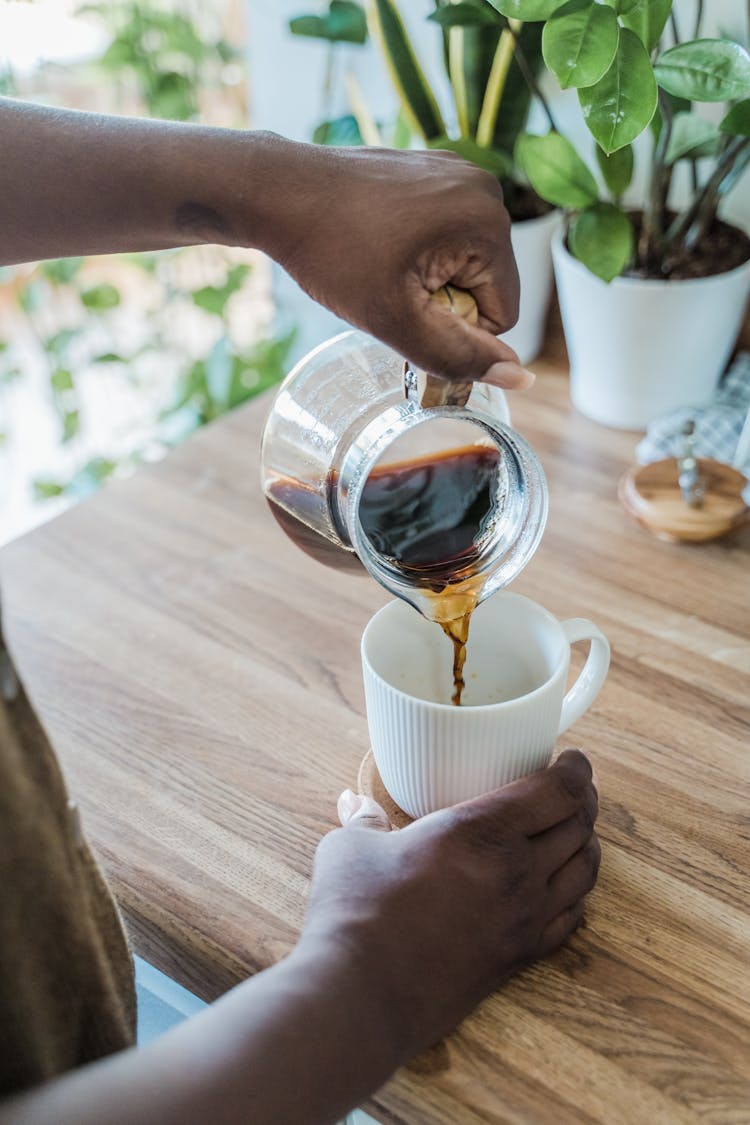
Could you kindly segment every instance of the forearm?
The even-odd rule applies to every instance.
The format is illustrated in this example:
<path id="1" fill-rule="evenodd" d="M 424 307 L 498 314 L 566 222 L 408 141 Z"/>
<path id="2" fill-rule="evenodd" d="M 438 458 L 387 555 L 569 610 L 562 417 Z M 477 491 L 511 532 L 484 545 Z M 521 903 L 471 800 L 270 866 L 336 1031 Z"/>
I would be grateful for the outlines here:
<path id="1" fill-rule="evenodd" d="M 354 966 L 344 965 L 329 954 L 299 950 L 281 964 L 238 987 L 212 1007 L 145 1049 L 129 1051 L 57 1080 L 0 1108 L 0 1125 L 131 1125 L 135 1121 L 158 1122 L 162 1125 L 233 1125 L 250 1121 L 265 1125 L 314 1125 L 335 1122 L 382 1083 L 403 1059 L 388 1019 L 362 989 L 371 990 Z"/>
<path id="2" fill-rule="evenodd" d="M 271 249 L 279 223 L 276 185 L 301 146 L 269 134 L 51 109 L 0 97 L 0 264 L 54 257 L 158 249 L 209 242 Z"/>

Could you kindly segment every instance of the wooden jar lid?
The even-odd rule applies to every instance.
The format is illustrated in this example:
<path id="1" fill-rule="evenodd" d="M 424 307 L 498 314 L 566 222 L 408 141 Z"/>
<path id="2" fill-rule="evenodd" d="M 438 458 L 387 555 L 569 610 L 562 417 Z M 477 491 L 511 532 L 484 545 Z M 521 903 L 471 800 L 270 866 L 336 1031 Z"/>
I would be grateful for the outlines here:
<path id="1" fill-rule="evenodd" d="M 657 537 L 672 541 L 708 541 L 728 534 L 743 524 L 750 514 L 750 510 L 742 495 L 749 482 L 739 471 L 730 466 L 711 459 L 697 458 L 698 469 L 705 491 L 701 507 L 691 507 L 684 500 L 680 489 L 678 463 L 673 457 L 642 466 L 634 466 L 624 474 L 619 483 L 618 495 L 626 510 L 643 526 Z"/>
<path id="2" fill-rule="evenodd" d="M 413 822 L 412 818 L 397 805 L 385 788 L 376 765 L 372 749 L 370 749 L 360 765 L 357 782 L 357 791 L 362 794 L 375 800 L 385 811 L 393 827 L 402 828 Z"/>

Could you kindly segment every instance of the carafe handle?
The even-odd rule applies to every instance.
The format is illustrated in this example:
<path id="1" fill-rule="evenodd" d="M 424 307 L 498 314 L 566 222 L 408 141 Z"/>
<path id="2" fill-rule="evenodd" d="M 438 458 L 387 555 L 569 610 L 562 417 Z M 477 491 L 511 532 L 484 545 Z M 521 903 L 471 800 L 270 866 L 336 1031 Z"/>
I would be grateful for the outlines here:
<path id="1" fill-rule="evenodd" d="M 466 405 L 473 386 L 473 381 L 457 382 L 448 380 L 440 376 L 427 373 L 425 386 L 420 405 L 425 408 L 448 405 L 462 407 Z M 454 314 L 474 325 L 478 322 L 478 307 L 471 293 L 447 284 L 432 294 L 432 299 L 445 306 Z"/>

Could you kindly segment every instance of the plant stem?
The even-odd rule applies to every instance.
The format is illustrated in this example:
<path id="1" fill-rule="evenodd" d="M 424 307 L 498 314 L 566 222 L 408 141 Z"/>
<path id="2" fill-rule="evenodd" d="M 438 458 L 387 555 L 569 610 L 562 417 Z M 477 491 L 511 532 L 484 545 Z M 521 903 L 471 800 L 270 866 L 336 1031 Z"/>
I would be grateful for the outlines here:
<path id="1" fill-rule="evenodd" d="M 703 15 L 704 0 L 697 0 L 696 15 L 692 39 L 696 39 L 699 37 L 700 33 Z"/>
<path id="2" fill-rule="evenodd" d="M 686 244 L 689 250 L 697 245 L 706 235 L 714 222 L 721 199 L 741 175 L 750 160 L 750 141 L 746 138 L 738 138 L 740 142 L 733 157 L 731 164 L 721 180 L 717 181 L 712 192 L 706 194 L 700 207 L 695 221 L 686 238 Z"/>
<path id="3" fill-rule="evenodd" d="M 518 21 L 510 20 L 509 29 L 513 39 L 515 57 L 521 72 L 529 88 L 540 103 L 547 117 L 552 132 L 559 132 L 547 100 L 544 96 L 519 41 L 517 32 L 520 27 Z"/>
<path id="4" fill-rule="evenodd" d="M 670 103 L 665 93 L 659 89 L 659 107 L 662 119 L 662 125 L 653 155 L 653 163 L 647 203 L 644 211 L 638 247 L 638 261 L 648 269 L 655 258 L 660 255 L 664 231 L 664 216 L 667 197 L 671 180 L 671 171 L 665 162 L 673 127 L 673 116 Z"/>
<path id="5" fill-rule="evenodd" d="M 687 249 L 696 245 L 709 229 L 714 220 L 721 196 L 735 177 L 730 176 L 739 160 L 740 170 L 744 168 L 750 158 L 750 138 L 738 137 L 729 141 L 718 161 L 712 175 L 707 182 L 696 194 L 684 212 L 676 218 L 667 233 L 666 239 L 665 256 L 672 256 L 679 252 L 681 241 Z"/>
<path id="6" fill-rule="evenodd" d="M 492 143 L 501 99 L 514 51 L 514 34 L 506 27 L 501 33 L 494 56 L 476 128 L 476 143 L 484 147 L 489 147 Z"/>
<path id="7" fill-rule="evenodd" d="M 670 21 L 675 45 L 679 45 L 681 41 L 681 38 L 674 10 L 671 10 L 670 15 Z"/>

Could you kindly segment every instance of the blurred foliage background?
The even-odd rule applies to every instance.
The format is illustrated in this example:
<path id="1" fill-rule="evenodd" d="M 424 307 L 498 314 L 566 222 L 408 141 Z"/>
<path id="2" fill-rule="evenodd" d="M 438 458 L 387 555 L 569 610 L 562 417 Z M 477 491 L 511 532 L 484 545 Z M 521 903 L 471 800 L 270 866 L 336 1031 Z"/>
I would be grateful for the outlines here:
<path id="1" fill-rule="evenodd" d="M 195 247 L 175 251 L 83 259 L 62 259 L 0 270 L 0 520 L 5 497 L 6 527 L 0 526 L 0 541 L 24 527 L 18 512 L 31 500 L 58 499 L 56 508 L 97 488 L 108 477 L 127 473 L 143 460 L 156 459 L 195 429 L 277 382 L 283 375 L 294 331 L 276 335 L 267 268 L 259 254 L 216 247 Z M 241 127 L 248 123 L 242 6 L 232 0 L 209 5 L 189 0 L 105 0 L 73 7 L 73 27 L 86 28 L 102 47 L 88 57 L 62 62 L 44 62 L 20 74 L 0 46 L 0 93 L 40 102 L 101 111 Z M 27 6 L 0 0 L 0 8 Z"/>

